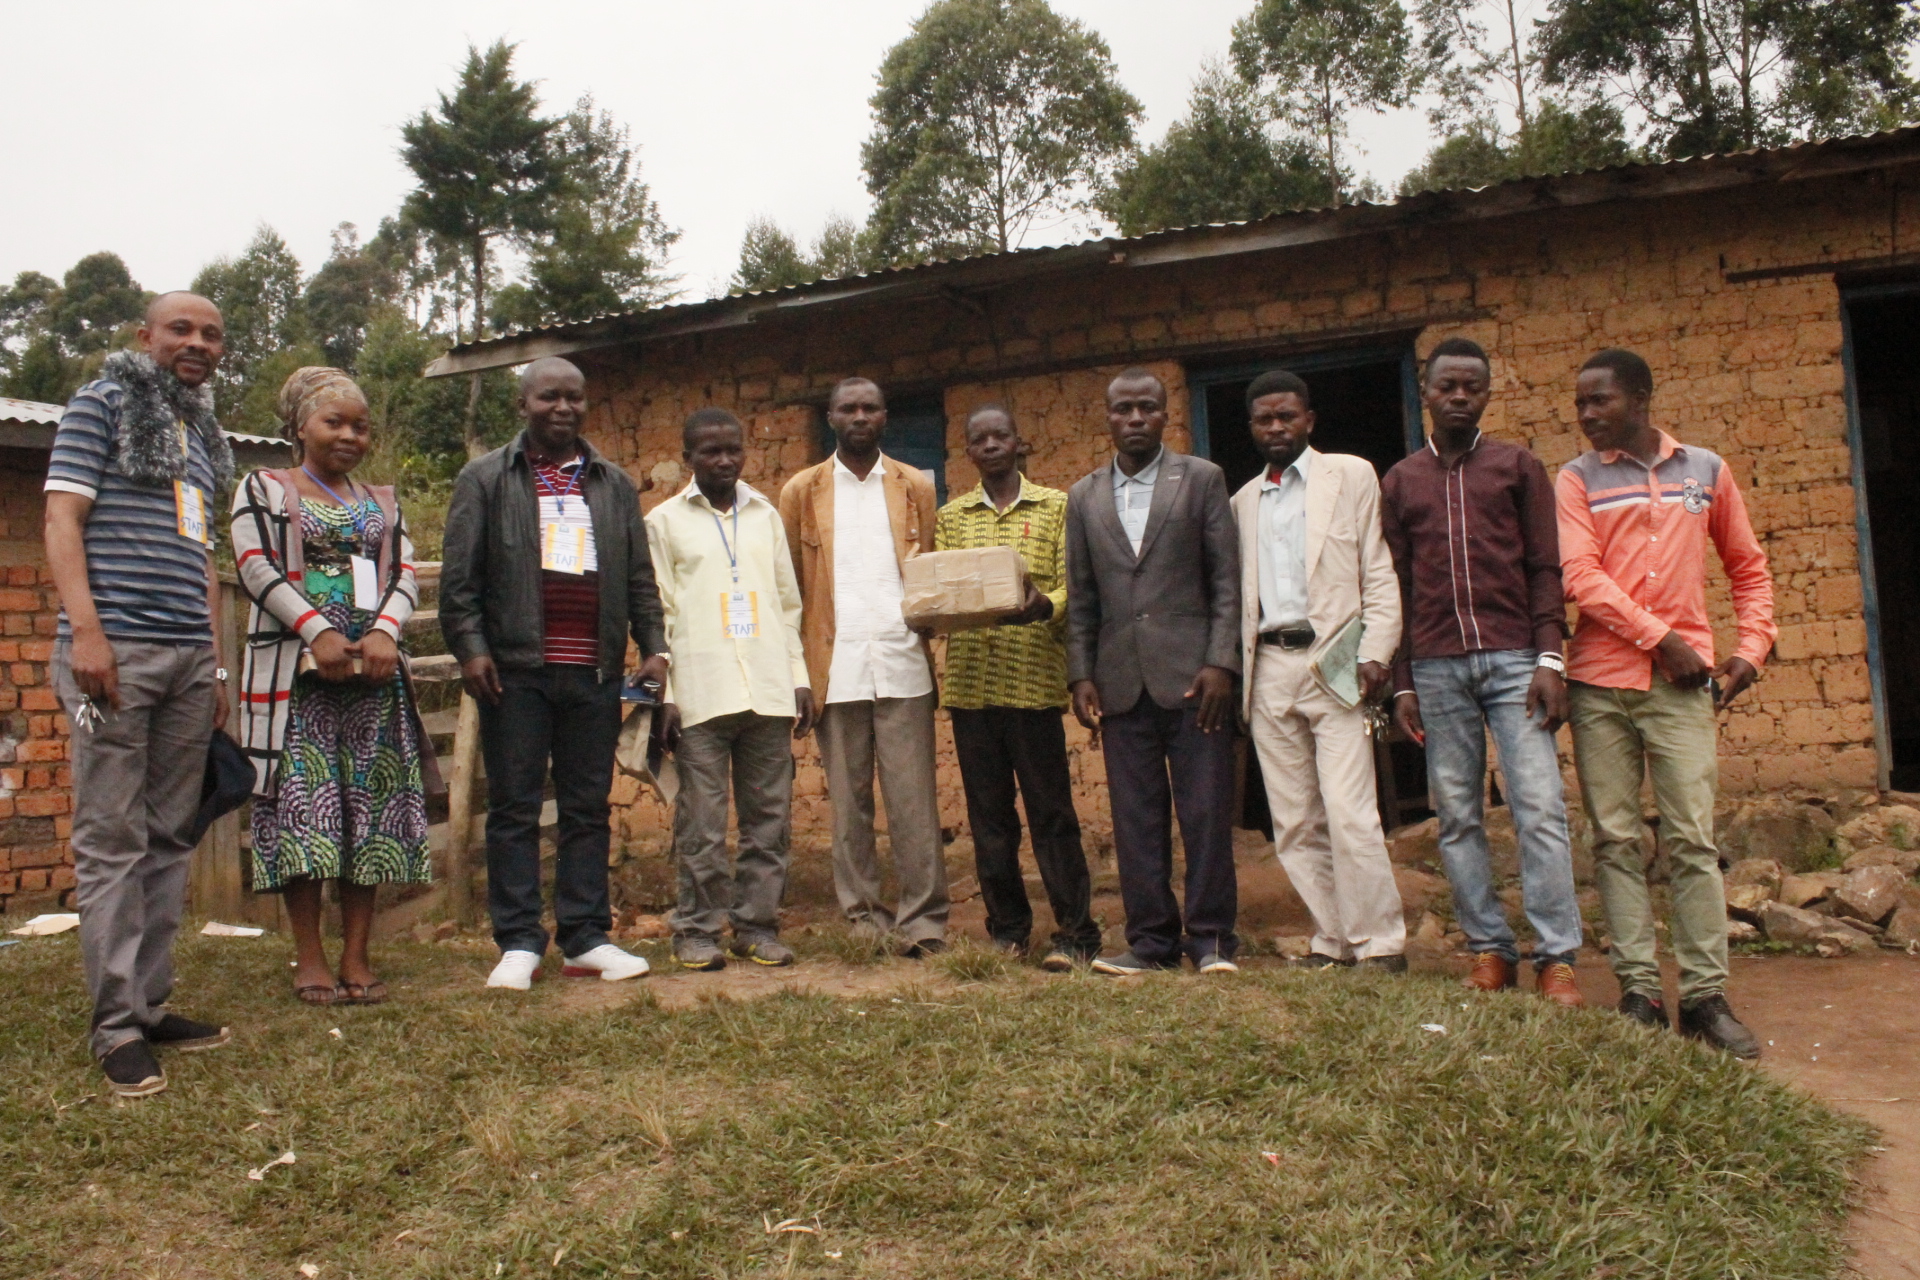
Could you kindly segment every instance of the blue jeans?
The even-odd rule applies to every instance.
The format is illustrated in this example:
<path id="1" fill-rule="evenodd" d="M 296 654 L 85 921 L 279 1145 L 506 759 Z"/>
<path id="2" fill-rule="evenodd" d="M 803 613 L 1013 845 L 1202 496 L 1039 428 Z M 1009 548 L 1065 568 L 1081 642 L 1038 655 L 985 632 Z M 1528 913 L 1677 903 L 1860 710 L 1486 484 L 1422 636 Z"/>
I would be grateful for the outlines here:
<path id="1" fill-rule="evenodd" d="M 551 765 L 558 819 L 553 901 L 558 943 L 565 957 L 577 956 L 607 942 L 611 919 L 609 888 L 610 792 L 622 709 L 619 678 L 602 680 L 593 666 L 552 664 L 536 670 L 499 669 L 502 693 L 498 707 L 480 705 L 480 733 L 488 780 L 487 852 L 489 909 L 497 945 L 504 951 L 518 949 L 544 954 L 548 940 L 542 921 L 539 832 L 544 790 Z"/>
<path id="2" fill-rule="evenodd" d="M 1554 737 L 1526 715 L 1525 700 L 1538 658 L 1533 650 L 1503 650 L 1415 660 L 1411 666 L 1425 732 L 1430 796 L 1439 818 L 1439 843 L 1460 924 L 1474 952 L 1494 952 L 1513 962 L 1519 959 L 1514 934 L 1495 892 L 1484 825 L 1487 727 L 1492 729 L 1518 839 L 1525 910 L 1537 936 L 1535 962 L 1572 961 L 1582 941 L 1582 928 L 1573 876 L 1562 779 Z"/>

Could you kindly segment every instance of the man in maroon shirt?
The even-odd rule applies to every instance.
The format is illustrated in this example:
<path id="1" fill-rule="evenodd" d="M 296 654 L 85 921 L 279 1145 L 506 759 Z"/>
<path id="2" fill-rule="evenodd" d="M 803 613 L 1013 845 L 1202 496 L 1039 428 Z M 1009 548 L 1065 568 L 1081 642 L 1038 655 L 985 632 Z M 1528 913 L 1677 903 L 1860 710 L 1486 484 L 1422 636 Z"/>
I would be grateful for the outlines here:
<path id="1" fill-rule="evenodd" d="M 1554 494 L 1543 465 L 1524 448 L 1483 437 L 1478 425 L 1490 399 L 1490 362 L 1479 344 L 1458 336 L 1439 343 L 1429 357 L 1421 393 L 1433 428 L 1427 447 L 1395 464 L 1382 483 L 1382 521 L 1402 589 L 1405 638 L 1395 670 L 1394 720 L 1401 730 L 1426 747 L 1430 797 L 1439 817 L 1440 847 L 1459 922 L 1476 957 L 1467 987 L 1490 991 L 1515 986 L 1519 952 L 1493 880 L 1483 818 L 1487 729 L 1492 730 L 1518 838 L 1525 911 L 1536 935 L 1537 991 L 1564 1006 L 1582 1005 L 1572 966 L 1583 935 L 1573 878 L 1562 782 L 1554 735 L 1568 714 L 1562 654 L 1565 626 Z"/>

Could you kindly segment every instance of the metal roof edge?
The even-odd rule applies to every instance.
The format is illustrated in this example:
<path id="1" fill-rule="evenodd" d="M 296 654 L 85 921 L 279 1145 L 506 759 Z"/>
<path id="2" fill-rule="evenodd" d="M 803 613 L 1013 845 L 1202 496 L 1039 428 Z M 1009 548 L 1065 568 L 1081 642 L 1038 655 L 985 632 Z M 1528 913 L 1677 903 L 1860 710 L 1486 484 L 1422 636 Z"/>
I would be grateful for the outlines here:
<path id="1" fill-rule="evenodd" d="M 1512 179 L 1484 187 L 1421 192 L 1391 201 L 1285 212 L 1250 221 L 1170 229 L 1130 238 L 1106 238 L 914 264 L 860 275 L 548 326 L 454 346 L 422 370 L 430 378 L 518 365 L 537 358 L 739 327 L 802 308 L 945 294 L 1077 267 L 1097 259 L 1133 268 L 1288 248 L 1421 225 L 1444 225 L 1613 202 L 1700 193 L 1772 181 L 1803 180 L 1920 161 L 1920 125 L 1893 130 L 1790 144 L 1786 146 Z"/>

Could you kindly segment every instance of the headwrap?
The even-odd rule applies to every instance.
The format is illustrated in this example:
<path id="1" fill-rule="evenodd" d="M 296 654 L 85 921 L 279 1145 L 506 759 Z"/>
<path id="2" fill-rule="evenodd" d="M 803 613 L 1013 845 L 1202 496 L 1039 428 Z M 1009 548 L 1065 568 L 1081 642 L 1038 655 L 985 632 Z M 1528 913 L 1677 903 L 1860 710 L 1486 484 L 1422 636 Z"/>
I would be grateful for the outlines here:
<path id="1" fill-rule="evenodd" d="M 340 369 L 321 366 L 308 366 L 296 370 L 283 385 L 278 395 L 277 408 L 282 421 L 282 434 L 289 442 L 298 443 L 298 428 L 324 403 L 333 399 L 350 398 L 366 403 L 366 397 L 350 375 Z"/>

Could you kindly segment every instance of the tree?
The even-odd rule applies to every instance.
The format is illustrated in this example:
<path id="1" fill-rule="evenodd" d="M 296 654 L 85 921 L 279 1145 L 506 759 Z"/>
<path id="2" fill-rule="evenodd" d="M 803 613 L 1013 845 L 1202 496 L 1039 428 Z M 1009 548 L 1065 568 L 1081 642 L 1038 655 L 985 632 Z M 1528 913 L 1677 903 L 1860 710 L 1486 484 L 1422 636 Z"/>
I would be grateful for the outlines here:
<path id="1" fill-rule="evenodd" d="M 286 362 L 278 357 L 298 346 L 303 354 L 300 364 L 324 363 L 325 355 L 311 343 L 302 306 L 302 268 L 284 241 L 272 228 L 262 224 L 239 258 L 220 257 L 202 269 L 193 281 L 192 290 L 213 302 L 221 310 L 226 332 L 226 352 L 213 378 L 216 412 L 227 429 L 266 434 L 276 433 L 278 421 L 271 397 L 249 399 L 250 390 Z M 289 374 L 298 364 L 286 367 L 279 377 Z"/>
<path id="2" fill-rule="evenodd" d="M 664 271 L 668 252 L 681 233 L 667 225 L 640 174 L 638 160 L 627 129 L 596 108 L 591 96 L 582 98 L 552 137 L 552 144 L 567 181 L 552 205 L 547 232 L 530 236 L 526 283 L 506 286 L 496 298 L 495 327 L 534 325 L 584 319 L 658 305 L 676 295 L 675 280 Z"/>
<path id="3" fill-rule="evenodd" d="M 1279 116 L 1316 137 L 1324 162 L 1326 179 L 1337 207 L 1350 177 L 1340 162 L 1340 142 L 1346 135 L 1351 114 L 1407 105 L 1424 78 L 1424 66 L 1415 55 L 1411 30 L 1401 0 L 1260 0 L 1253 12 L 1235 24 L 1230 54 L 1242 79 L 1267 88 Z"/>
<path id="4" fill-rule="evenodd" d="M 0 394 L 45 402 L 63 402 L 96 371 L 110 347 L 123 345 L 142 316 L 150 295 L 133 279 L 119 255 L 104 251 L 82 257 L 57 283 L 39 271 L 20 272 L 13 285 L 0 293 L 0 367 L 7 375 L 0 382 Z"/>
<path id="5" fill-rule="evenodd" d="M 329 364 L 342 368 L 351 368 L 365 339 L 366 330 L 375 309 L 393 302 L 399 289 L 392 269 L 359 243 L 357 227 L 345 221 L 331 232 L 331 255 L 306 284 L 301 303 L 312 337 L 321 347 Z"/>
<path id="6" fill-rule="evenodd" d="M 1541 29 L 1546 77 L 1554 84 L 1598 79 L 1610 101 L 1645 115 L 1654 143 L 1670 156 L 1710 154 L 1781 144 L 1795 138 L 1885 127 L 1903 118 L 1916 105 L 1916 86 L 1904 68 L 1907 53 L 1920 31 L 1920 20 L 1908 0 L 1559 0 Z"/>
<path id="7" fill-rule="evenodd" d="M 751 218 L 743 235 L 739 263 L 728 285 L 730 294 L 769 291 L 820 280 L 862 274 L 883 265 L 872 228 L 864 229 L 842 214 L 831 213 L 809 252 L 803 252 L 792 235 L 766 216 Z"/>
<path id="8" fill-rule="evenodd" d="M 1077 21 L 1060 17 L 1042 0 L 936 0 L 884 58 L 871 102 L 876 124 L 862 151 L 868 189 L 877 201 L 874 222 L 879 249 L 892 261 L 1011 248 L 1041 219 L 1071 217 L 1091 210 L 1091 198 L 1131 148 L 1141 104 L 1120 85 L 1105 41 Z"/>
<path id="9" fill-rule="evenodd" d="M 403 216 L 422 229 L 462 247 L 467 259 L 473 337 L 485 332 L 487 291 L 491 278 L 490 245 L 498 239 L 520 242 L 552 228 L 550 206 L 566 187 L 569 176 L 551 141 L 560 122 L 540 115 L 534 85 L 514 79 L 511 65 L 514 46 L 499 40 L 483 54 L 472 46 L 453 95 L 440 94 L 438 112 L 425 112 L 402 127 L 402 156 L 419 184 L 405 201 Z M 466 433 L 469 453 L 479 453 L 478 416 L 481 381 L 471 378 Z"/>
<path id="10" fill-rule="evenodd" d="M 1195 82 L 1187 116 L 1171 126 L 1165 138 L 1121 169 L 1099 198 L 1099 209 L 1128 237 L 1175 227 L 1253 220 L 1279 212 L 1333 203 L 1333 194 L 1310 142 L 1296 137 L 1275 138 L 1270 131 L 1269 114 L 1253 89 L 1218 65 L 1209 65 Z"/>

